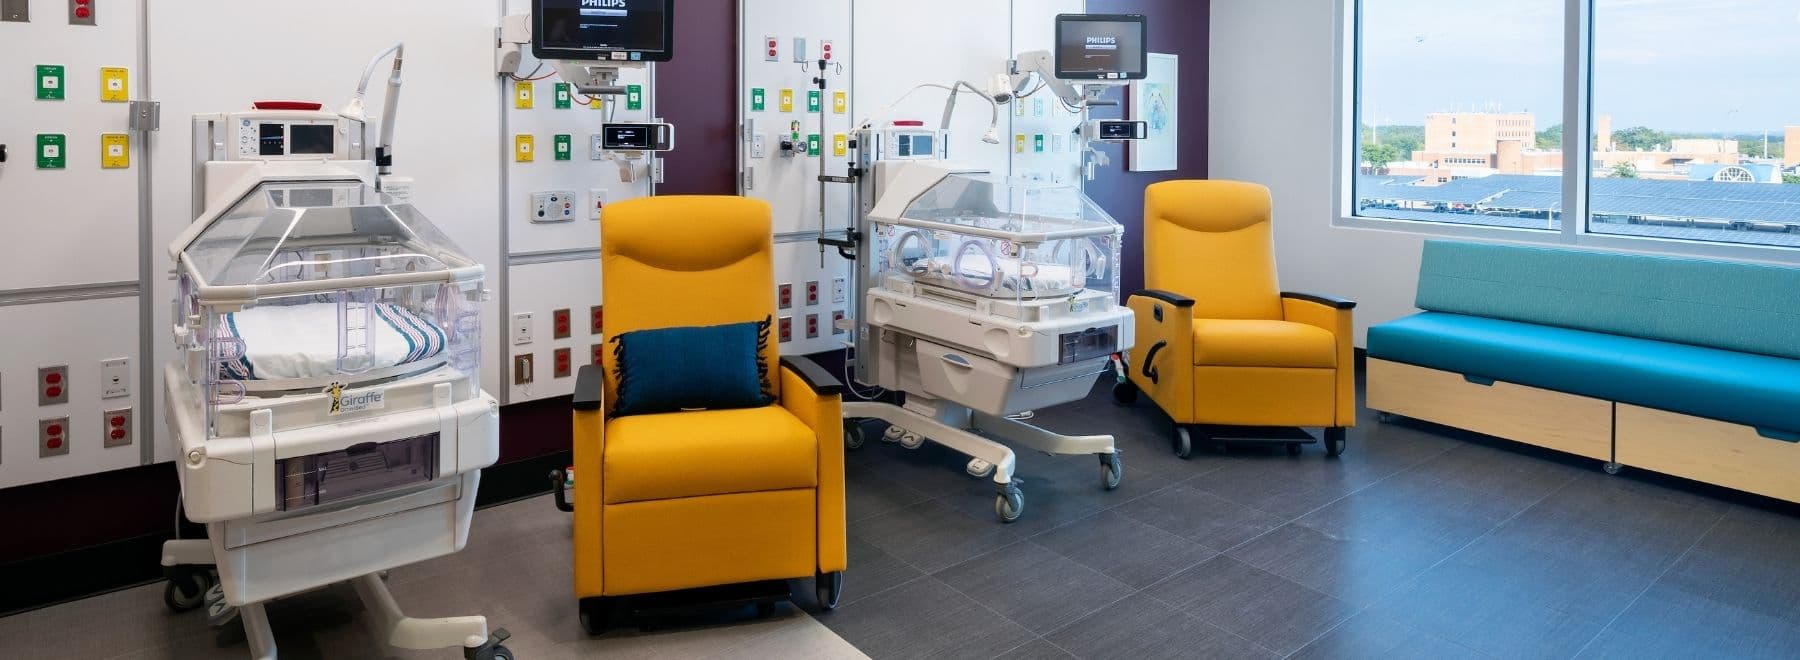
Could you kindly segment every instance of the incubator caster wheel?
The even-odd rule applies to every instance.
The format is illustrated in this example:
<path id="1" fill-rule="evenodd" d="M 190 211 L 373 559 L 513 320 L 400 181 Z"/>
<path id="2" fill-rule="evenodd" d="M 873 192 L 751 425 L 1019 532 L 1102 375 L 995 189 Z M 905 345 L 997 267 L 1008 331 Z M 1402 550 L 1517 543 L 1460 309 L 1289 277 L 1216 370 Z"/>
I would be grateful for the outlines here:
<path id="1" fill-rule="evenodd" d="M 215 642 L 217 646 L 222 648 L 236 645 L 245 641 L 246 634 L 242 624 L 240 612 L 238 608 L 225 603 L 222 598 L 215 600 L 209 600 L 208 609 L 208 624 L 215 629 Z"/>
<path id="2" fill-rule="evenodd" d="M 967 473 L 972 476 L 978 478 L 984 478 L 989 476 L 995 471 L 995 466 L 987 461 L 978 458 L 974 458 L 969 461 L 965 468 Z"/>
<path id="3" fill-rule="evenodd" d="M 1346 429 L 1342 427 L 1331 427 L 1324 430 L 1324 440 L 1327 456 L 1333 458 L 1341 456 L 1347 445 Z"/>
<path id="4" fill-rule="evenodd" d="M 1117 489 L 1122 480 L 1122 461 L 1117 451 L 1099 455 L 1101 467 L 1101 481 L 1103 489 L 1109 491 Z"/>
<path id="5" fill-rule="evenodd" d="M 1024 507 L 1023 496 L 1016 484 L 1009 483 L 1002 486 L 1000 492 L 996 497 L 995 506 L 996 515 L 1002 523 L 1011 523 L 1017 521 L 1022 514 Z"/>
<path id="6" fill-rule="evenodd" d="M 1124 380 L 1115 384 L 1112 391 L 1113 397 L 1117 404 L 1125 406 L 1129 406 L 1135 403 L 1138 399 L 1140 391 L 1137 385 L 1129 380 Z"/>
<path id="7" fill-rule="evenodd" d="M 510 638 L 510 633 L 503 628 L 497 628 L 491 634 L 489 639 L 479 647 L 463 648 L 465 660 L 516 660 L 512 651 L 501 643 Z"/>
<path id="8" fill-rule="evenodd" d="M 906 432 L 899 439 L 900 444 L 904 449 L 914 450 L 919 448 L 924 445 L 925 438 L 914 433 Z"/>
<path id="9" fill-rule="evenodd" d="M 1606 474 L 1611 475 L 1617 475 L 1621 473 L 1623 468 L 1622 464 L 1615 462 L 1610 461 L 1603 463 L 1603 469 Z"/>
<path id="10" fill-rule="evenodd" d="M 841 598 L 843 583 L 843 572 L 833 572 L 815 575 L 816 593 L 820 609 L 826 611 L 835 610 Z"/>
<path id="11" fill-rule="evenodd" d="M 847 419 L 844 423 L 844 439 L 845 447 L 850 450 L 860 449 L 865 443 L 865 437 L 862 426 L 859 422 Z"/>
<path id="12" fill-rule="evenodd" d="M 1173 449 L 1176 456 L 1183 459 L 1188 459 L 1192 457 L 1193 453 L 1193 440 L 1190 432 L 1187 428 L 1178 426 L 1173 441 Z"/>
<path id="13" fill-rule="evenodd" d="M 904 429 L 896 425 L 889 425 L 883 432 L 883 440 L 887 442 L 899 442 L 906 433 Z"/>
<path id="14" fill-rule="evenodd" d="M 1300 443 L 1287 443 L 1285 446 L 1286 451 L 1289 456 L 1299 456 L 1302 452 L 1302 447 Z"/>
<path id="15" fill-rule="evenodd" d="M 187 569 L 179 569 L 171 574 L 165 586 L 163 596 L 165 604 L 172 612 L 179 613 L 195 610 L 206 604 L 206 594 L 211 586 L 210 576 L 205 570 Z"/>

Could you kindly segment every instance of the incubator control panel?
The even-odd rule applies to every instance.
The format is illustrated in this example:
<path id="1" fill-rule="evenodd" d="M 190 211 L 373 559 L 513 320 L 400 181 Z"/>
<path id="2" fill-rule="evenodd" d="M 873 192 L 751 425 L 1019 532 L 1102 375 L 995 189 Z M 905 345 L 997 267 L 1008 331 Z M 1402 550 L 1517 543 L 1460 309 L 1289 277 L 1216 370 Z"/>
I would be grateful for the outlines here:
<path id="1" fill-rule="evenodd" d="M 324 110 L 253 110 L 244 112 L 196 117 L 197 122 L 210 121 L 213 126 L 213 160 L 352 160 L 362 158 L 361 124 Z"/>

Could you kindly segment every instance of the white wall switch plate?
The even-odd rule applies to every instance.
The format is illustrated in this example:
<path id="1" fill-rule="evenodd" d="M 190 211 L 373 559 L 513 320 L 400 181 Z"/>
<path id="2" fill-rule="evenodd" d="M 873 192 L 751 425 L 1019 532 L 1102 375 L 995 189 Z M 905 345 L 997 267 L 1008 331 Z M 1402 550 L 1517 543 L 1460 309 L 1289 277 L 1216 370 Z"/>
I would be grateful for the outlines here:
<path id="1" fill-rule="evenodd" d="M 847 287 L 846 278 L 842 277 L 834 277 L 831 283 L 831 303 L 844 303 L 847 299 Z"/>
<path id="2" fill-rule="evenodd" d="M 589 219 L 593 221 L 597 221 L 601 220 L 603 209 L 608 200 L 608 194 L 606 189 L 599 188 L 589 189 Z"/>
<path id="3" fill-rule="evenodd" d="M 523 345 L 530 344 L 533 340 L 533 316 L 531 312 L 522 312 L 513 314 L 513 345 Z"/>
<path id="4" fill-rule="evenodd" d="M 101 398 L 106 399 L 126 397 L 130 395 L 130 384 L 131 372 L 128 358 L 115 358 L 100 362 L 102 387 Z"/>
<path id="5" fill-rule="evenodd" d="M 750 157 L 760 159 L 766 156 L 765 136 L 759 133 L 752 135 Z"/>

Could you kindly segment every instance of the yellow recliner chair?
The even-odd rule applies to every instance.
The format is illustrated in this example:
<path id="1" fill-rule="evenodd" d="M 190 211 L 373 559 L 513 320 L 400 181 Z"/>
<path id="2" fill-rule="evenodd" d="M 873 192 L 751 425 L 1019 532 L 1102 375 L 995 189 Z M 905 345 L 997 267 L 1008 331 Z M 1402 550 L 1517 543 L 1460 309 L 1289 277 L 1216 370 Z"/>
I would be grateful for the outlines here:
<path id="1" fill-rule="evenodd" d="M 604 629 L 616 597 L 725 585 L 816 577 L 821 605 L 835 608 L 846 563 L 845 498 L 840 383 L 822 368 L 803 358 L 779 357 L 776 342 L 767 341 L 760 355 L 767 369 L 764 386 L 778 401 L 764 407 L 608 417 L 606 402 L 617 398 L 616 355 L 604 350 L 602 366 L 585 366 L 579 371 L 573 418 L 573 465 L 579 478 L 574 490 L 574 578 L 584 626 L 593 634 Z M 660 196 L 608 205 L 601 226 L 602 285 L 608 337 L 637 330 L 769 320 L 776 310 L 770 206 L 761 201 L 731 196 Z"/>
<path id="2" fill-rule="evenodd" d="M 1353 345 L 1353 302 L 1321 295 L 1283 292 L 1278 287 L 1272 234 L 1270 193 L 1261 185 L 1229 181 L 1184 180 L 1157 183 L 1146 188 L 1144 232 L 1146 289 L 1127 298 L 1136 319 L 1136 342 L 1129 355 L 1128 380 L 1115 387 L 1115 398 L 1129 404 L 1141 390 L 1175 421 L 1174 453 L 1189 458 L 1201 425 L 1272 427 L 1323 427 L 1327 455 L 1339 456 L 1356 417 Z M 1295 454 L 1300 444 L 1279 438 Z"/>

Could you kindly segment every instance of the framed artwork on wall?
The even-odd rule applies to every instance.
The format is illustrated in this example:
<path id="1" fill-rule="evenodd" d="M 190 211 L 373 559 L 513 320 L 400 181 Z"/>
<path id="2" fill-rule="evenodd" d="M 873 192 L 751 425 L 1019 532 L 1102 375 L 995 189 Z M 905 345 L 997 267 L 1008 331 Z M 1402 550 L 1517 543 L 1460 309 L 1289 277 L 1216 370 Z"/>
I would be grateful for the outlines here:
<path id="1" fill-rule="evenodd" d="M 1129 119 L 1147 122 L 1147 138 L 1131 141 L 1128 150 L 1128 171 L 1166 171 L 1177 169 L 1178 143 L 1178 56 L 1174 54 L 1148 53 L 1146 78 L 1130 82 L 1129 101 Z"/>

